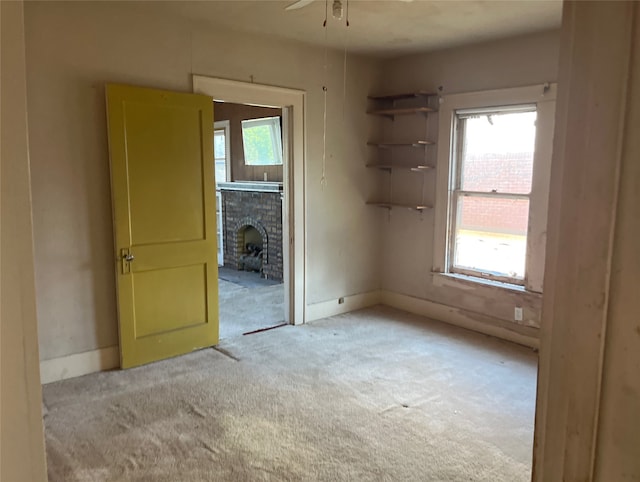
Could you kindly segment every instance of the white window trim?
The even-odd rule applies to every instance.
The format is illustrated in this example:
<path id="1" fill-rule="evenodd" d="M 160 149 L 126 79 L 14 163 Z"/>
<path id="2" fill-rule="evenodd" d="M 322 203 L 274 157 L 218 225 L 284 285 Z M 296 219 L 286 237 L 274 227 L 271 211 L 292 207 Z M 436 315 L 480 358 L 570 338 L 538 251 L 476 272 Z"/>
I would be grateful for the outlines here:
<path id="1" fill-rule="evenodd" d="M 550 171 L 557 84 L 541 84 L 540 85 L 488 91 L 446 95 L 441 98 L 439 113 L 436 194 L 434 241 L 434 272 L 456 279 L 452 273 L 448 273 L 448 231 L 450 227 L 450 192 L 452 171 L 451 166 L 453 149 L 455 117 L 456 111 L 467 109 L 476 109 L 514 105 L 536 104 L 537 115 L 536 138 L 530 205 L 529 224 L 527 236 L 526 273 L 523 287 L 528 291 L 542 293 L 544 268 Z"/>
<path id="2" fill-rule="evenodd" d="M 214 122 L 214 131 L 224 129 L 225 133 L 225 171 L 226 177 L 224 181 L 216 179 L 216 183 L 223 182 L 231 182 L 231 161 L 230 138 L 230 120 L 223 120 Z"/>

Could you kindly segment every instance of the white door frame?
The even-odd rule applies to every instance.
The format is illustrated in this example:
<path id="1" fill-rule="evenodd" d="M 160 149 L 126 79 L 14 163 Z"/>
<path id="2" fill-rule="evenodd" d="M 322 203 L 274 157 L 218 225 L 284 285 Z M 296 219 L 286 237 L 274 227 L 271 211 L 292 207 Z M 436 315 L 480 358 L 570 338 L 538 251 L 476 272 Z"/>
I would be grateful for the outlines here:
<path id="1" fill-rule="evenodd" d="M 288 134 L 283 147 L 285 163 L 283 171 L 283 262 L 285 294 L 285 322 L 297 325 L 305 322 L 306 292 L 306 226 L 305 215 L 304 108 L 306 100 L 306 93 L 300 90 L 215 78 L 198 75 L 193 75 L 193 92 L 210 96 L 213 100 L 220 101 L 283 108 L 283 131 Z"/>

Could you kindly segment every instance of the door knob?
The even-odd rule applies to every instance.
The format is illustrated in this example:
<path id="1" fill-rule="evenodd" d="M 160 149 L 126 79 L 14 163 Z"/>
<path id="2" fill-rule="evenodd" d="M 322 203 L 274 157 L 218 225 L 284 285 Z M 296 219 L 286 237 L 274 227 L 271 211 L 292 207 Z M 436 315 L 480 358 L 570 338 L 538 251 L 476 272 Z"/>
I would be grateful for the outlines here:
<path id="1" fill-rule="evenodd" d="M 122 248 L 120 251 L 122 261 L 121 266 L 121 273 L 125 275 L 131 273 L 131 262 L 135 259 L 134 255 L 130 253 L 130 248 Z"/>

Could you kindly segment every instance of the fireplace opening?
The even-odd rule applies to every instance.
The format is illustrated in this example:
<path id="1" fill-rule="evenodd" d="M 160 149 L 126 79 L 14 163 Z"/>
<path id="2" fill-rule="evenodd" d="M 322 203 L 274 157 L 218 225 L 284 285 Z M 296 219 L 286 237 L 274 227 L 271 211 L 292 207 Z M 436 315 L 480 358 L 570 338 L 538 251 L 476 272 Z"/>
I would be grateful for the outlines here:
<path id="1" fill-rule="evenodd" d="M 257 272 L 263 275 L 264 251 L 264 245 L 262 236 L 258 230 L 252 226 L 248 225 L 241 228 L 238 232 L 238 270 Z"/>

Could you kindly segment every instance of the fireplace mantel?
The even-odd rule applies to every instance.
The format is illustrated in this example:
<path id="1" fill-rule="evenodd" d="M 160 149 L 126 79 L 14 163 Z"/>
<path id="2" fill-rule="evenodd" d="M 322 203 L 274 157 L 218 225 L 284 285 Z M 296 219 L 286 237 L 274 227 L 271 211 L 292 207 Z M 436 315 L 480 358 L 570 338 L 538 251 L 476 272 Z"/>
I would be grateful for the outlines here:
<path id="1" fill-rule="evenodd" d="M 234 182 L 221 182 L 217 183 L 217 187 L 219 190 L 236 191 L 271 192 L 281 192 L 283 189 L 283 183 L 279 182 L 249 181 L 238 181 Z"/>

